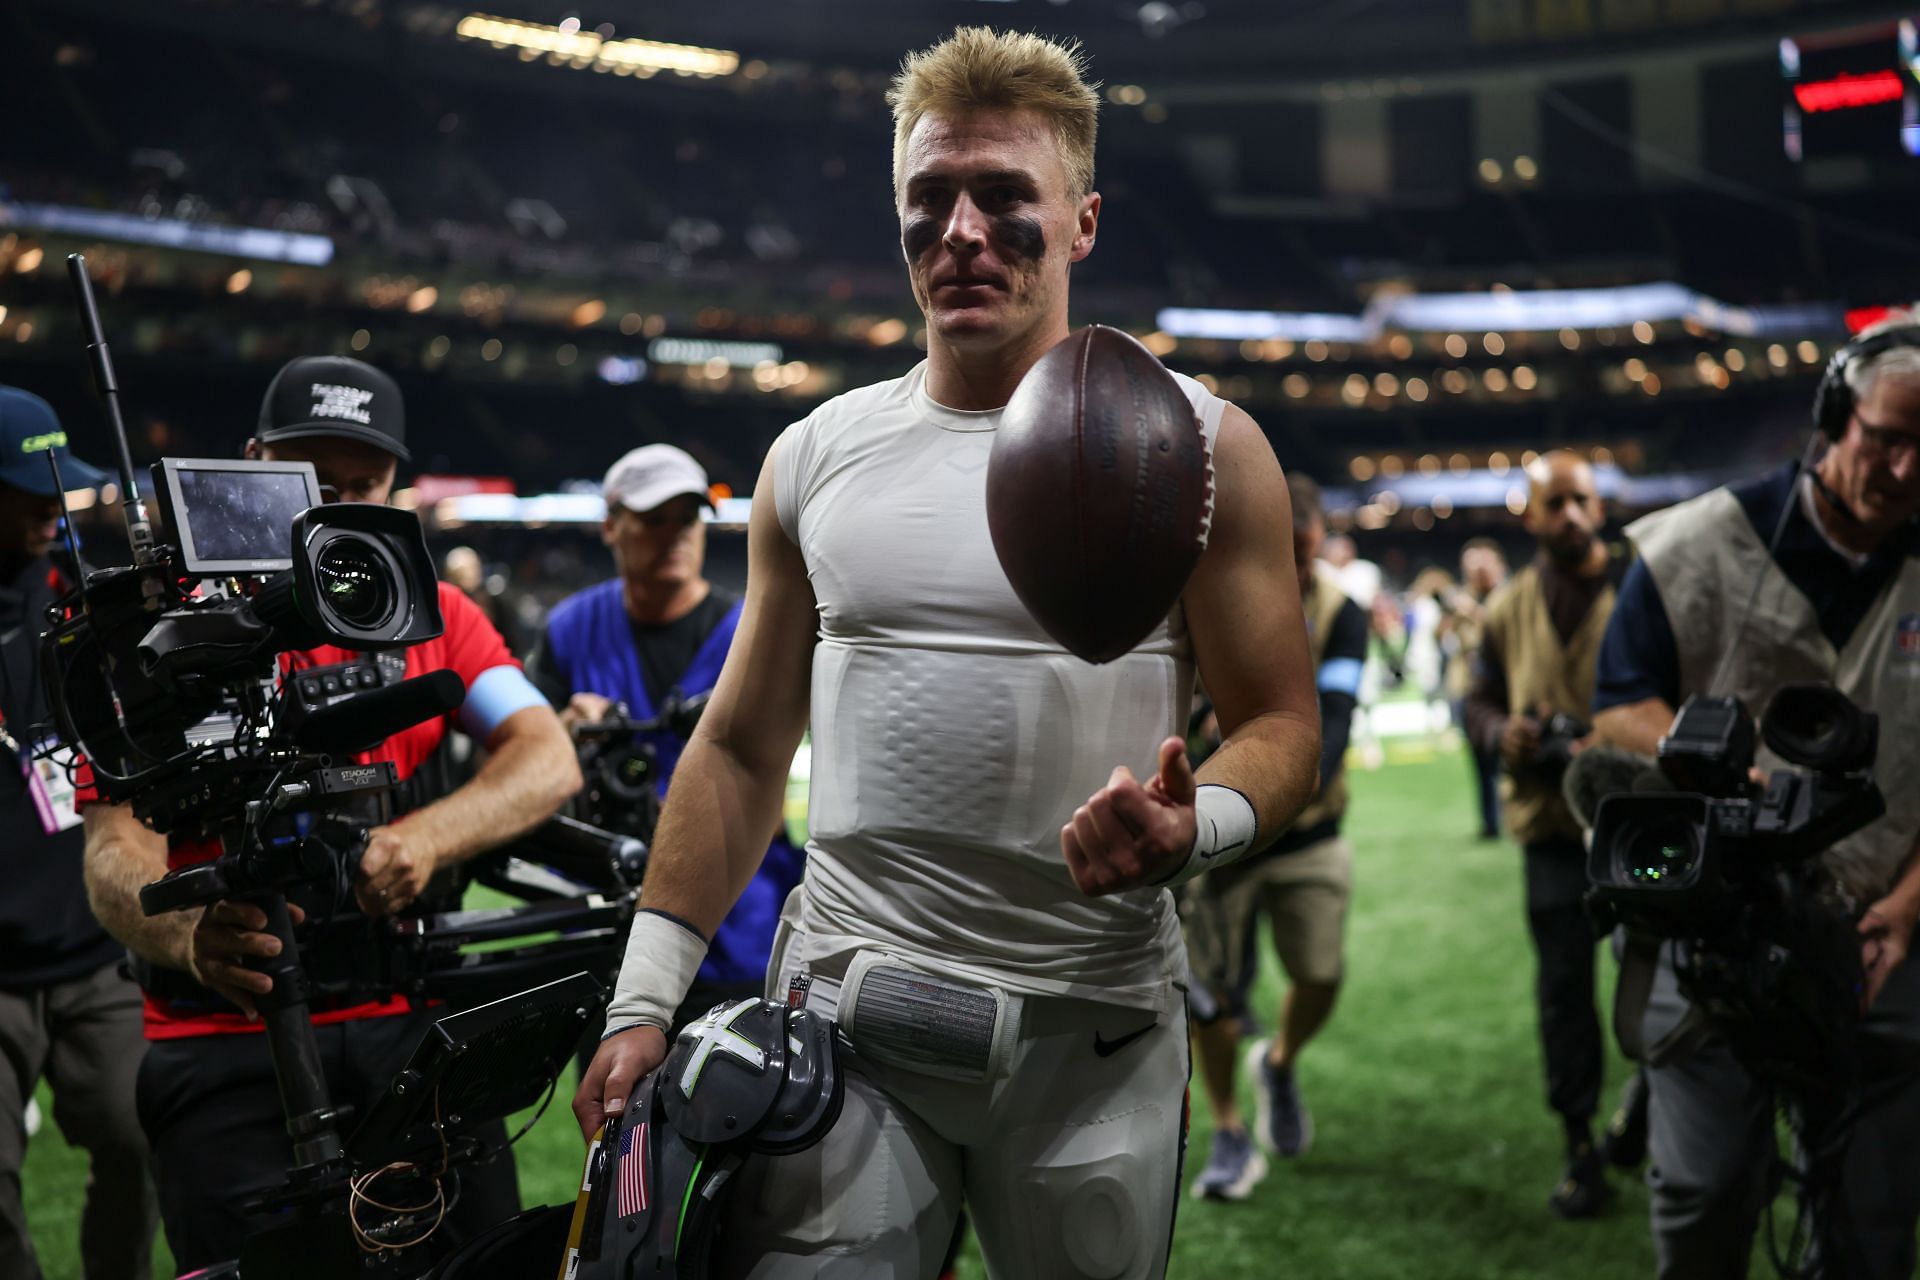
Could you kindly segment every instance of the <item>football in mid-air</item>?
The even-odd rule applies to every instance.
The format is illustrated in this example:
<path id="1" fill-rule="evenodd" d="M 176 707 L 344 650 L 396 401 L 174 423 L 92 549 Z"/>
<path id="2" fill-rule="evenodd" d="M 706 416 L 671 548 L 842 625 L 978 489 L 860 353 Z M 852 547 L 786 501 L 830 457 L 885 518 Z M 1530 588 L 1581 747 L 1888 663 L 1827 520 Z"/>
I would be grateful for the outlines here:
<path id="1" fill-rule="evenodd" d="M 1097 325 L 1077 330 L 1046 353 L 1024 376 L 1006 407 L 992 449 L 987 477 L 987 515 L 995 552 L 1019 599 L 1050 637 L 1087 662 L 1104 663 L 1124 655 L 1147 637 L 1176 604 L 1205 544 L 1213 502 L 1211 455 L 1192 405 L 1179 383 L 1141 343 L 1118 329 Z"/>

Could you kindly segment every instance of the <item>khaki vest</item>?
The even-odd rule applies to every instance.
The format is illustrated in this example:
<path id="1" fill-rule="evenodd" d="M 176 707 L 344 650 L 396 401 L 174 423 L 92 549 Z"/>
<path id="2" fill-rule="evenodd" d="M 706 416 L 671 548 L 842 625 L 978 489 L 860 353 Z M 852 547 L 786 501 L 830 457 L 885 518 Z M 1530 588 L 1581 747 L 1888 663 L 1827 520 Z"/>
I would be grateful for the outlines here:
<path id="1" fill-rule="evenodd" d="M 1348 599 L 1330 573 L 1316 561 L 1314 581 L 1302 602 L 1307 625 L 1312 667 L 1316 675 L 1324 659 L 1330 633 L 1340 612 Z M 1295 820 L 1289 830 L 1304 831 L 1328 821 L 1337 820 L 1345 814 L 1348 798 L 1347 778 L 1343 768 L 1331 785 L 1322 790 Z"/>
<path id="2" fill-rule="evenodd" d="M 1617 594 L 1610 582 L 1598 595 L 1574 635 L 1563 645 L 1553 624 L 1536 566 L 1528 565 L 1491 599 L 1485 630 L 1499 648 L 1506 675 L 1510 713 L 1531 715 L 1539 703 L 1586 723 L 1591 717 L 1598 654 Z M 1504 777 L 1503 786 L 1507 824 L 1514 838 L 1523 843 L 1558 837 L 1578 839 L 1582 832 L 1563 799 L 1559 781 L 1527 775 Z"/>
<path id="3" fill-rule="evenodd" d="M 1636 521 L 1627 531 L 1654 577 L 1677 644 L 1682 696 L 1709 692 L 1740 696 L 1751 714 L 1761 715 L 1774 690 L 1787 683 L 1829 683 L 1880 718 L 1876 778 L 1887 801 L 1888 814 L 1831 849 L 1824 861 L 1843 889 L 1861 905 L 1875 901 L 1891 887 L 1920 833 L 1920 589 L 1920 560 L 1907 559 L 1839 651 L 1825 638 L 1811 603 L 1782 573 L 1731 492 L 1720 489 Z M 1780 768 L 1784 763 L 1762 746 L 1758 754 L 1762 768 Z M 1718 686 L 1709 690 L 1716 668 L 1731 646 L 1733 653 Z M 1751 594 L 1755 601 L 1743 627 L 1740 620 Z"/>

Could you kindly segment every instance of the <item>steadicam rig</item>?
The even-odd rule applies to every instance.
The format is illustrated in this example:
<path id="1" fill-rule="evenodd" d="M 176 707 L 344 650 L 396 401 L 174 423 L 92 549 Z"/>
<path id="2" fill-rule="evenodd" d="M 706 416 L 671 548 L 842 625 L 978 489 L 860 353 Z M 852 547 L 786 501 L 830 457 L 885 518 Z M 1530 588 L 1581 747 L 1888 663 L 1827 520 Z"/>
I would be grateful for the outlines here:
<path id="1" fill-rule="evenodd" d="M 440 635 L 439 586 L 415 515 L 362 503 L 325 505 L 311 463 L 168 458 L 152 469 L 162 519 L 156 529 L 139 495 L 118 411 L 118 389 L 82 259 L 70 258 L 97 382 L 115 428 L 134 564 L 95 569 L 50 610 L 42 663 L 54 728 L 104 802 L 121 804 L 174 841 L 218 842 L 218 857 L 179 869 L 140 890 L 141 907 L 149 916 L 234 898 L 260 907 L 281 950 L 257 965 L 274 983 L 256 1002 L 274 1064 L 293 1153 L 288 1182 L 259 1203 L 295 1211 L 276 1220 L 344 1239 L 349 1203 L 363 1243 L 375 1241 L 382 1275 L 419 1276 L 432 1262 L 430 1226 L 424 1200 L 393 1208 L 340 1131 L 308 1009 L 315 996 L 445 998 L 465 1004 L 507 996 L 505 1021 L 526 1031 L 526 986 L 571 982 L 554 1021 L 495 1045 L 498 1073 L 517 1087 L 477 1093 L 456 1079 L 439 1099 L 463 1098 L 460 1112 L 433 1118 L 434 1159 L 382 1155 L 372 1172 L 399 1162 L 431 1172 L 483 1154 L 469 1131 L 553 1082 L 599 1000 L 592 977 L 617 967 L 645 850 L 576 822 L 561 833 L 565 856 L 543 882 L 545 901 L 524 908 L 369 919 L 351 910 L 351 882 L 367 830 L 390 820 L 395 768 L 358 757 L 398 731 L 458 708 L 467 690 L 449 670 L 397 680 L 379 656 Z M 329 667 L 291 669 L 290 652 L 331 644 L 360 656 Z M 292 1261 L 314 1255 L 302 1238 L 262 1271 L 289 1275 Z M 538 831 L 515 847 L 523 859 L 543 859 Z M 296 935 L 288 895 L 304 905 L 309 921 Z M 472 944 L 523 944 L 474 954 Z"/>

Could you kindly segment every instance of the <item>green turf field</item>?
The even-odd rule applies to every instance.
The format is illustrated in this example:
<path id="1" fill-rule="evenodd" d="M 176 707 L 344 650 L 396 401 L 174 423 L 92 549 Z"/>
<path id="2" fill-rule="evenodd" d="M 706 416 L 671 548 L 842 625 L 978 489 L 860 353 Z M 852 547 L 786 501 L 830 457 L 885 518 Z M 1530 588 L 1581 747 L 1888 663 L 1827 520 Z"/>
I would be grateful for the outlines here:
<path id="1" fill-rule="evenodd" d="M 1472 839 L 1468 769 L 1464 757 L 1394 752 L 1384 769 L 1356 773 L 1349 833 L 1356 851 L 1358 885 L 1349 948 L 1349 985 L 1331 1025 L 1302 1061 L 1300 1080 L 1317 1119 L 1316 1146 L 1300 1163 L 1278 1168 L 1246 1203 L 1225 1206 L 1183 1199 L 1171 1275 L 1195 1280 L 1365 1278 L 1644 1277 L 1653 1271 L 1644 1190 L 1627 1178 L 1611 1211 L 1595 1223 L 1565 1224 L 1550 1216 L 1544 1203 L 1558 1169 L 1558 1126 L 1544 1107 L 1530 993 L 1532 965 L 1525 938 L 1518 850 Z M 74 1234 L 85 1168 L 49 1124 L 30 1145 L 25 1180 L 27 1205 L 50 1280 L 78 1280 Z M 577 1182 L 581 1150 L 563 1097 L 518 1148 L 522 1190 L 529 1204 L 567 1197 Z M 1204 1159 L 1208 1120 L 1196 1089 L 1195 1124 L 1187 1178 Z M 1270 973 L 1261 995 L 1270 1022 L 1274 987 Z M 1609 1070 L 1609 1091 L 1623 1078 L 1617 1061 Z M 961 1274 L 983 1276 L 975 1260 Z"/>

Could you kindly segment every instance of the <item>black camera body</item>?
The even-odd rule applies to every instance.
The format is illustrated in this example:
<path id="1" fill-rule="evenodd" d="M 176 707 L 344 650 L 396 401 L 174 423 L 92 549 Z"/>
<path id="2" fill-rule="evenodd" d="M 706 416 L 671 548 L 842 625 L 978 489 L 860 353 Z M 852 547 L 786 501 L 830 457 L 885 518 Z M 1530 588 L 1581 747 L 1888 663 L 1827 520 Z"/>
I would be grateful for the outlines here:
<path id="1" fill-rule="evenodd" d="M 1776 692 L 1759 726 L 1759 739 L 1799 769 L 1771 772 L 1762 784 L 1753 780 L 1755 725 L 1738 698 L 1689 698 L 1659 748 L 1660 770 L 1675 787 L 1700 787 L 1663 794 L 1615 793 L 1599 801 L 1589 856 L 1590 907 L 1603 927 L 1623 925 L 1638 936 L 1673 942 L 1675 976 L 1693 1008 L 1751 1071 L 1831 1110 L 1856 1078 L 1862 970 L 1860 940 L 1847 909 L 1835 902 L 1818 855 L 1885 813 L 1885 801 L 1873 778 L 1879 721 L 1830 686 L 1795 685 Z"/>
<path id="2" fill-rule="evenodd" d="M 642 841 L 651 841 L 660 811 L 658 753 L 649 736 L 664 731 L 684 739 L 690 737 L 710 697 L 707 692 L 683 698 L 677 691 L 667 694 L 657 715 L 649 719 L 636 719 L 624 704 L 618 704 L 602 720 L 575 726 L 572 733 L 584 783 L 573 803 L 574 817 L 595 827 Z"/>
<path id="3" fill-rule="evenodd" d="M 580 726 L 573 735 L 584 784 L 573 802 L 575 816 L 588 824 L 643 840 L 651 840 L 659 815 L 658 779 L 659 769 L 656 749 L 633 733 L 623 713 L 594 724 Z"/>
<path id="4" fill-rule="evenodd" d="M 312 464 L 170 459 L 153 468 L 168 531 L 147 563 L 92 571 L 64 602 L 45 640 L 48 701 L 61 738 L 85 755 L 103 799 L 128 803 L 158 831 L 214 835 L 264 789 L 267 780 L 324 769 L 317 738 L 335 753 L 350 747 L 337 738 L 341 722 L 359 719 L 337 695 L 322 706 L 279 687 L 279 654 L 329 643 L 360 652 L 405 647 L 441 634 L 442 625 L 432 564 L 417 519 L 409 512 L 364 505 L 321 506 Z M 422 713 L 402 722 L 376 714 L 355 746 L 364 746 L 443 708 L 415 693 L 403 699 L 358 680 L 347 694 Z"/>
<path id="5" fill-rule="evenodd" d="M 1786 686 L 1772 698 L 1759 735 L 1781 757 L 1804 768 L 1773 772 L 1761 786 L 1751 780 L 1756 746 L 1755 724 L 1738 698 L 1689 698 L 1659 746 L 1660 769 L 1676 787 L 1672 794 L 1615 794 L 1599 801 L 1587 871 L 1602 924 L 1623 924 L 1666 936 L 1708 937 L 1730 924 L 1730 909 L 1783 869 L 1797 867 L 1884 814 L 1886 803 L 1871 773 L 1878 742 L 1878 719 L 1827 685 Z"/>
<path id="6" fill-rule="evenodd" d="M 1575 753 L 1575 743 L 1588 736 L 1592 728 L 1576 718 L 1556 711 L 1542 724 L 1536 746 L 1528 761 L 1529 770 L 1542 779 L 1556 781 L 1563 776 Z"/>

